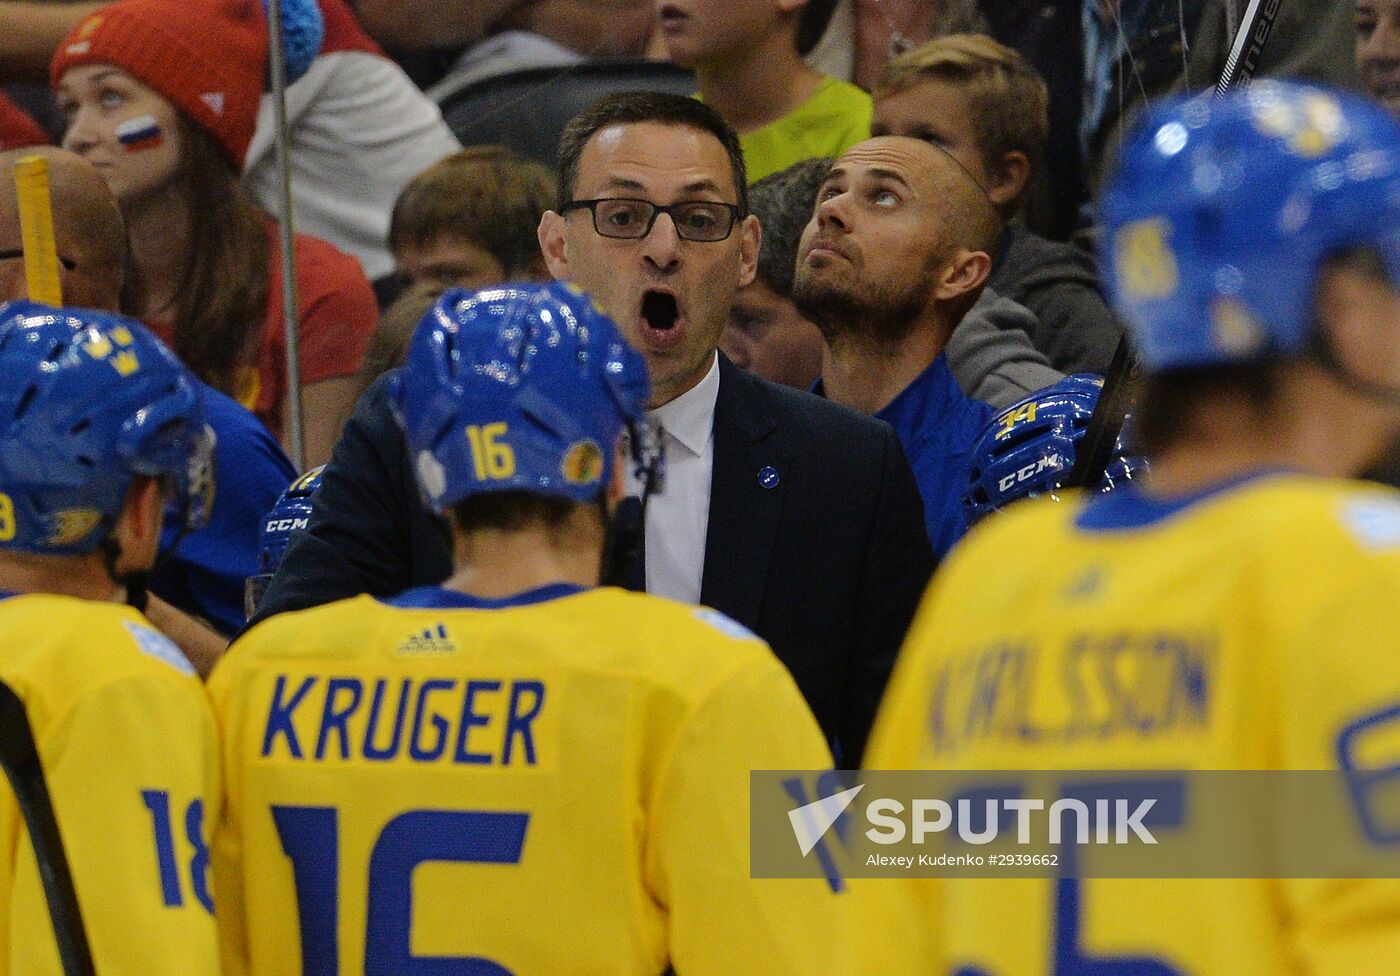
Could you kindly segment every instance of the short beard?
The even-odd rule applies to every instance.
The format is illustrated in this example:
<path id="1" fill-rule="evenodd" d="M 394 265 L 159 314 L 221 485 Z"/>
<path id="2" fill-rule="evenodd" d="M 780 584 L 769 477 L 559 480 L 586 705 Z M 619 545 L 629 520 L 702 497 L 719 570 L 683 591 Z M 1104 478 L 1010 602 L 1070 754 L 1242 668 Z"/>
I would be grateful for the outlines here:
<path id="1" fill-rule="evenodd" d="M 826 344 L 835 351 L 851 340 L 877 351 L 895 351 L 901 346 L 916 326 L 918 318 L 927 303 L 928 281 L 922 277 L 897 292 L 890 289 L 860 288 L 858 282 L 849 287 L 814 276 L 801 277 L 794 282 L 793 300 L 798 310 L 818 327 Z"/>

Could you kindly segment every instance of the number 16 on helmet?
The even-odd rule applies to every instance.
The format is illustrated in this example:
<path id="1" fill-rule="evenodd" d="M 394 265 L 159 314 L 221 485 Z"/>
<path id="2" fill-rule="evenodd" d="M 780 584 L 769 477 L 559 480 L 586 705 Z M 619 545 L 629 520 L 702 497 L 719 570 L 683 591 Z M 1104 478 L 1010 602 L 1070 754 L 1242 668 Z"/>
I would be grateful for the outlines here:
<path id="1" fill-rule="evenodd" d="M 419 325 L 391 399 L 405 432 L 421 490 L 430 508 L 440 514 L 466 499 L 485 492 L 520 491 L 584 503 L 599 500 L 613 476 L 618 438 L 625 429 L 638 473 L 650 489 L 659 487 L 661 458 L 658 439 L 644 422 L 650 387 L 643 359 L 623 339 L 615 326 L 582 292 L 559 281 L 545 285 L 507 285 L 472 293 L 457 288 L 444 294 Z"/>

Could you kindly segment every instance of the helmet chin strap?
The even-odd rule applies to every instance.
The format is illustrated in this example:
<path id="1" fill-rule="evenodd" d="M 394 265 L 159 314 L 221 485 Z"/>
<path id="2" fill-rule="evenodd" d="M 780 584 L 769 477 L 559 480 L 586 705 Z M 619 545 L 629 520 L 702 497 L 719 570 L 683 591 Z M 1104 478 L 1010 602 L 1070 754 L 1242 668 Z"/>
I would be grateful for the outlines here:
<path id="1" fill-rule="evenodd" d="M 627 587 L 634 578 L 637 561 L 641 558 L 646 506 L 651 494 L 659 488 L 662 476 L 662 456 L 659 451 L 649 452 L 644 445 L 644 432 L 638 425 L 629 424 L 629 453 L 637 468 L 642 484 L 640 496 L 626 496 L 619 501 L 610 518 L 607 514 L 605 502 L 600 498 L 606 532 L 602 564 L 601 583 L 607 586 Z"/>
<path id="2" fill-rule="evenodd" d="M 121 573 L 117 570 L 117 564 L 121 557 L 121 546 L 114 536 L 109 535 L 99 546 L 106 570 L 113 583 L 122 587 L 125 594 L 125 603 L 140 612 L 145 612 L 149 597 L 148 585 L 150 570 L 137 570 Z"/>
<path id="3" fill-rule="evenodd" d="M 1332 343 L 1320 323 L 1314 323 L 1307 354 L 1346 389 L 1355 394 L 1371 401 L 1389 406 L 1400 407 L 1400 386 L 1393 386 L 1377 383 L 1357 375 L 1341 362 Z"/>
<path id="4" fill-rule="evenodd" d="M 113 535 L 109 535 L 99 546 L 108 575 L 117 584 L 124 588 L 126 604 L 144 614 L 149 601 L 149 580 L 171 557 L 190 529 L 182 511 L 178 523 L 179 528 L 168 545 L 158 548 L 156 559 L 150 568 L 119 573 L 116 567 L 122 553 L 120 544 Z"/>
<path id="5" fill-rule="evenodd" d="M 627 496 L 620 500 L 611 517 L 604 512 L 606 535 L 602 561 L 601 583 L 606 586 L 627 587 L 633 576 L 637 560 L 641 557 L 641 545 L 645 521 L 645 501 L 634 496 Z"/>

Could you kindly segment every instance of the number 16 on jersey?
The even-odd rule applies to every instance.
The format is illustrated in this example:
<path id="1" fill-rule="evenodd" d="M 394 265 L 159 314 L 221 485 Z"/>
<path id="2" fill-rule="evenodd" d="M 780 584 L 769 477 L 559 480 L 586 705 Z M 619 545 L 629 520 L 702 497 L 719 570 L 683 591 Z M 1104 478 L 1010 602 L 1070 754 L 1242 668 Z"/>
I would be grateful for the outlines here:
<path id="1" fill-rule="evenodd" d="M 413 810 L 395 816 L 381 831 L 370 854 L 364 973 L 368 976 L 516 976 L 506 967 L 480 956 L 438 957 L 414 956 L 411 946 L 413 872 L 418 866 L 429 862 L 515 864 L 521 859 L 529 818 L 528 813 L 477 811 Z M 339 812 L 335 807 L 279 806 L 270 808 L 284 850 L 292 864 L 300 925 L 304 976 L 340 976 L 338 936 L 340 883 Z"/>

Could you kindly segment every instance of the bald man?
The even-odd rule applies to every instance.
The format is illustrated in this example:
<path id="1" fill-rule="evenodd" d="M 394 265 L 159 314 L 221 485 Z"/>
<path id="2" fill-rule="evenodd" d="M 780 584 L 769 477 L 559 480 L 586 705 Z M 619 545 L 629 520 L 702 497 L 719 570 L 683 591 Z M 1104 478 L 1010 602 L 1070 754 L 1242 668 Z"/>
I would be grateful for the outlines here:
<path id="1" fill-rule="evenodd" d="M 114 197 L 92 165 L 73 154 L 49 145 L 0 152 L 0 301 L 27 297 L 23 263 L 17 198 L 13 175 L 15 161 L 35 154 L 48 159 L 55 234 L 60 260 L 60 279 L 66 304 L 117 312 L 122 281 L 125 241 L 123 222 Z"/>
<path id="2" fill-rule="evenodd" d="M 208 525 L 185 536 L 152 576 L 148 618 L 184 650 L 201 674 L 207 674 L 223 650 L 227 636 L 243 625 L 243 580 L 255 572 L 262 519 L 296 474 L 275 440 L 252 414 L 217 391 L 204 387 L 207 418 L 217 437 L 216 456 L 218 487 Z M 60 278 L 65 305 L 119 311 L 126 246 L 124 226 L 116 201 L 103 178 L 91 164 L 74 154 L 51 146 L 0 152 L 0 301 L 28 298 L 21 248 L 21 234 L 14 177 L 15 162 L 29 155 L 43 155 L 48 161 L 56 249 L 60 260 Z M 173 531 L 167 528 L 166 546 L 176 541 Z"/>
<path id="3" fill-rule="evenodd" d="M 991 405 L 966 397 L 953 378 L 945 351 L 956 325 L 976 302 L 987 280 L 1000 225 L 992 204 L 961 167 L 941 149 L 910 137 L 877 137 L 855 145 L 837 160 L 819 191 L 815 212 L 799 244 L 793 296 L 798 307 L 822 332 L 824 345 L 819 393 L 836 402 L 872 414 L 894 426 L 918 479 L 930 541 L 940 558 L 967 529 L 962 507 L 971 444 L 994 413 Z"/>

